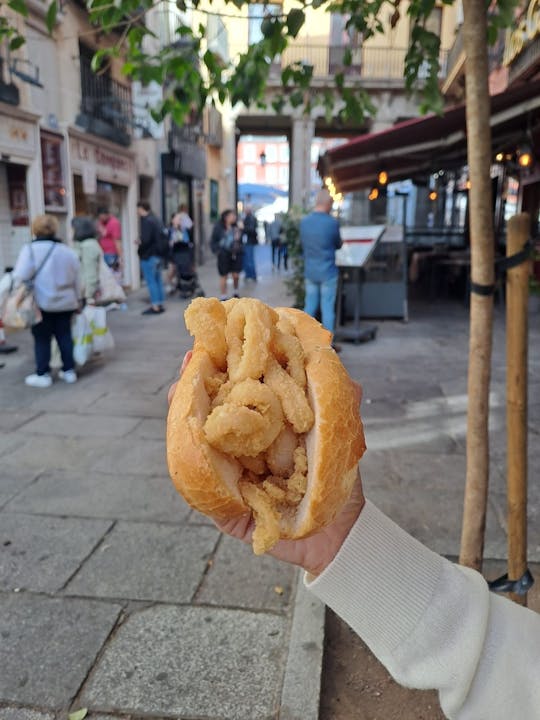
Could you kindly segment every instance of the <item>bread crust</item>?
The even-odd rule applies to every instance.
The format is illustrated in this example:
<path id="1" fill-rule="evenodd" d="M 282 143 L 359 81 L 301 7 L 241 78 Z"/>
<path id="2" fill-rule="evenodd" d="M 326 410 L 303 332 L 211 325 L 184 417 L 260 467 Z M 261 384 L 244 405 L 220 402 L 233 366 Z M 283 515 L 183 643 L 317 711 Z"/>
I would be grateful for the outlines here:
<path id="1" fill-rule="evenodd" d="M 300 311 L 289 308 L 277 308 L 276 312 L 292 324 L 305 352 L 308 399 L 315 415 L 315 423 L 305 436 L 308 461 L 307 490 L 293 515 L 285 513 L 280 522 L 280 537 L 293 539 L 307 536 L 330 524 L 349 497 L 357 475 L 357 464 L 365 449 L 363 429 L 358 406 L 358 395 L 350 378 L 335 352 L 330 346 L 331 334 L 312 318 Z M 167 424 L 167 451 L 169 470 L 173 483 L 189 504 L 201 512 L 217 519 L 230 519 L 250 512 L 237 487 L 242 475 L 242 467 L 236 459 L 209 446 L 203 431 L 203 426 L 211 405 L 204 384 L 204 378 L 219 372 L 207 352 L 196 341 L 192 358 L 178 383 L 170 406 Z"/>

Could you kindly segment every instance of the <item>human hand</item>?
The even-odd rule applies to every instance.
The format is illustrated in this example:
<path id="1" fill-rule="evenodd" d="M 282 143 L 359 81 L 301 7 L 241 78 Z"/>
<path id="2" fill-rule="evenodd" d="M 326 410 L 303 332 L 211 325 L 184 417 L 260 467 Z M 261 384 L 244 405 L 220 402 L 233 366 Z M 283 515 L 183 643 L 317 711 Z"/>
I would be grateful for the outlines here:
<path id="1" fill-rule="evenodd" d="M 336 555 L 360 514 L 365 503 L 359 470 L 350 498 L 332 523 L 311 536 L 296 540 L 281 540 L 267 553 L 278 559 L 301 567 L 312 575 L 317 576 L 330 564 Z M 244 515 L 224 521 L 214 519 L 215 524 L 221 531 L 250 545 L 255 524 L 251 512 Z M 188 351 L 184 357 L 180 371 L 180 377 L 192 357 L 192 352 Z M 168 394 L 168 402 L 171 403 L 177 382 L 170 387 Z M 361 386 L 354 382 L 359 406 L 361 398 Z"/>

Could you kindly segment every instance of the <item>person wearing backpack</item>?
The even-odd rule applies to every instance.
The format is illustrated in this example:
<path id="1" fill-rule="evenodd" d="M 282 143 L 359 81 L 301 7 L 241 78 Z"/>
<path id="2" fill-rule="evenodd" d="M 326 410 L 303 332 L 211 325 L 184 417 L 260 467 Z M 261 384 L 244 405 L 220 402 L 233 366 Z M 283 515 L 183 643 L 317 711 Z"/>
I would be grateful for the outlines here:
<path id="1" fill-rule="evenodd" d="M 31 327 L 34 343 L 36 372 L 25 377 L 25 384 L 32 387 L 47 388 L 53 384 L 50 372 L 51 342 L 52 337 L 56 337 L 62 360 L 62 369 L 59 373 L 59 378 L 69 384 L 77 382 L 73 352 L 71 325 L 73 313 L 78 311 L 81 286 L 80 263 L 75 251 L 63 244 L 57 236 L 59 227 L 56 219 L 50 215 L 39 215 L 32 221 L 33 241 L 22 247 L 12 274 L 15 282 L 32 282 L 36 302 L 41 312 L 41 320 Z"/>
<path id="2" fill-rule="evenodd" d="M 159 219 L 154 215 L 148 202 L 140 200 L 137 204 L 137 210 L 140 220 L 140 233 L 138 253 L 143 274 L 150 296 L 151 306 L 142 312 L 143 315 L 159 315 L 165 311 L 164 305 L 165 293 L 161 272 L 163 260 L 169 253 L 169 245 L 168 232 Z"/>

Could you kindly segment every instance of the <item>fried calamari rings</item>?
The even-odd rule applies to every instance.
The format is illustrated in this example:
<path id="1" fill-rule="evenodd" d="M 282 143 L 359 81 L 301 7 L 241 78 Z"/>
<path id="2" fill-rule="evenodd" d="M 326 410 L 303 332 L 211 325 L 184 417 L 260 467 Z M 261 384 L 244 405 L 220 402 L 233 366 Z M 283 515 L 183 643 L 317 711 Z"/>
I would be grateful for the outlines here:
<path id="1" fill-rule="evenodd" d="M 294 432 L 290 425 L 286 424 L 276 439 L 268 449 L 266 453 L 266 461 L 270 470 L 274 476 L 288 477 L 294 471 L 294 452 L 298 444 L 298 437 Z"/>
<path id="2" fill-rule="evenodd" d="M 214 408 L 205 422 L 204 431 L 208 441 L 213 447 L 236 457 L 244 456 L 255 457 L 265 450 L 273 443 L 283 426 L 283 414 L 280 402 L 275 393 L 267 386 L 251 378 L 247 378 L 233 387 L 224 404 Z"/>
<path id="3" fill-rule="evenodd" d="M 261 302 L 251 299 L 239 299 L 233 306 L 227 316 L 227 321 L 225 329 L 225 339 L 228 347 L 227 360 L 229 379 L 236 383 L 249 378 L 256 380 L 263 375 L 269 354 L 269 346 L 273 330 L 274 312 Z"/>
<path id="4" fill-rule="evenodd" d="M 225 335 L 225 330 L 227 315 L 222 303 L 215 298 L 196 298 L 190 304 L 185 313 L 185 322 L 188 330 L 198 344 L 204 348 L 216 366 L 221 369 L 225 369 L 227 358 L 227 345 Z"/>
<path id="5" fill-rule="evenodd" d="M 252 538 L 253 546 L 253 550 L 256 555 L 264 554 L 274 546 L 280 537 L 280 515 L 265 491 L 259 486 L 246 481 L 241 481 L 238 486 L 245 502 L 252 508 L 255 518 L 256 523 Z"/>
<path id="6" fill-rule="evenodd" d="M 287 334 L 279 329 L 275 330 L 272 340 L 272 350 L 274 355 L 280 364 L 285 366 L 286 371 L 301 388 L 306 388 L 305 358 L 304 352 L 299 340 L 294 334 Z"/>
<path id="7" fill-rule="evenodd" d="M 264 374 L 264 383 L 273 390 L 281 402 L 284 414 L 296 433 L 307 433 L 314 424 L 314 414 L 308 402 L 305 392 L 281 366 L 274 357 L 270 356 Z"/>

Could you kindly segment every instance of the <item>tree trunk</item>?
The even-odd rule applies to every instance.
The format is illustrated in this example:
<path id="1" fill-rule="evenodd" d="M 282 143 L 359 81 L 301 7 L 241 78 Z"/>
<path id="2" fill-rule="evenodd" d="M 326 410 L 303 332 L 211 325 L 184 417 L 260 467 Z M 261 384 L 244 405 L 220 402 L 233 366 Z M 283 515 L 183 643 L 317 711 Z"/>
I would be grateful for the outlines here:
<path id="1" fill-rule="evenodd" d="M 494 282 L 494 238 L 492 208 L 492 193 L 490 173 L 491 159 L 490 103 L 488 80 L 487 7 L 485 0 L 463 0 L 464 20 L 463 28 L 466 59 L 466 111 L 468 144 L 471 262 L 471 285 L 491 286 Z M 468 384 L 467 464 L 460 560 L 461 564 L 480 570 L 482 565 L 489 473 L 489 443 L 488 430 L 490 374 L 492 342 L 493 294 L 482 295 L 472 291 L 470 301 L 470 328 Z"/>

